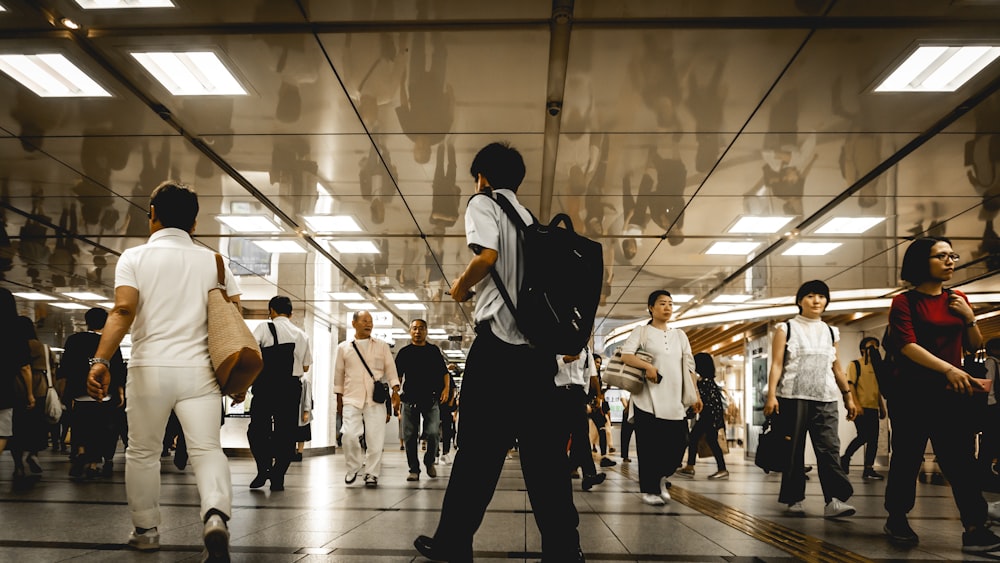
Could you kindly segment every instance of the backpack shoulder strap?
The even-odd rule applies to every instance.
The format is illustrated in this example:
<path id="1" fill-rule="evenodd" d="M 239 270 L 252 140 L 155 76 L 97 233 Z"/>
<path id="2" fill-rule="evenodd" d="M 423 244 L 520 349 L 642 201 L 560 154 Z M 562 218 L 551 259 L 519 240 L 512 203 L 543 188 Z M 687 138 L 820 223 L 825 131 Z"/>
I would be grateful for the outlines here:
<path id="1" fill-rule="evenodd" d="M 507 198 L 502 196 L 494 197 L 491 190 L 490 192 L 479 192 L 471 197 L 475 197 L 479 195 L 486 196 L 500 207 L 504 212 L 520 234 L 527 229 L 527 225 L 520 216 Z M 490 274 L 507 307 L 516 318 L 517 312 L 512 299 L 508 290 L 501 279 L 495 267 L 491 267 Z"/>
<path id="2" fill-rule="evenodd" d="M 836 341 L 834 331 L 832 326 L 827 323 L 827 326 L 831 336 L 831 345 L 835 345 Z"/>
<path id="3" fill-rule="evenodd" d="M 279 340 L 277 334 L 276 328 L 274 323 L 269 321 L 268 326 L 270 331 L 273 337 L 273 345 L 276 346 L 279 344 Z"/>
<path id="4" fill-rule="evenodd" d="M 860 361 L 856 359 L 852 361 L 853 366 L 854 364 L 856 375 L 856 379 L 854 384 L 857 385 L 858 380 L 860 379 L 861 371 Z"/>

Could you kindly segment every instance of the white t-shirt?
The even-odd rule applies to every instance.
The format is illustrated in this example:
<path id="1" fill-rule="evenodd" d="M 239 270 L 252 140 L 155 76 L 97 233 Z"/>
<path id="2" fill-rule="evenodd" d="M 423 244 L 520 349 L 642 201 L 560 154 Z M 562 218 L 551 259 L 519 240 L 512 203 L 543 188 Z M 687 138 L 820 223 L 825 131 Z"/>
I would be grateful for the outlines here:
<path id="1" fill-rule="evenodd" d="M 791 399 L 800 399 L 827 402 L 838 401 L 841 395 L 836 383 L 832 366 L 836 358 L 834 343 L 840 341 L 839 330 L 828 325 L 820 319 L 811 319 L 798 315 L 789 320 L 791 327 L 791 338 L 786 334 L 786 343 L 785 364 L 776 389 L 776 396 Z M 786 332 L 786 323 L 779 323 L 776 327 L 777 331 Z"/>
<path id="2" fill-rule="evenodd" d="M 596 366 L 589 348 L 585 347 L 577 360 L 567 363 L 563 361 L 563 355 L 557 355 L 556 360 L 558 367 L 558 371 L 555 376 L 555 385 L 559 386 L 572 385 L 582 385 L 585 392 L 589 392 L 589 386 L 592 376 L 597 376 Z"/>
<path id="3" fill-rule="evenodd" d="M 687 408 L 682 405 L 682 377 L 689 377 L 691 385 L 695 384 L 692 375 L 695 370 L 693 355 L 687 336 L 682 330 L 668 327 L 665 331 L 656 328 L 651 325 L 642 325 L 631 332 L 629 337 L 621 347 L 621 354 L 634 354 L 639 349 L 653 356 L 653 362 L 663 379 L 658 384 L 647 381 L 640 392 L 631 394 L 631 400 L 634 407 L 653 414 L 657 419 L 672 420 L 684 420 Z"/>
<path id="4" fill-rule="evenodd" d="M 152 234 L 146 244 L 125 250 L 119 259 L 116 268 L 115 287 L 131 287 L 138 290 L 139 300 L 132 328 L 132 351 L 129 366 L 188 367 L 207 367 L 211 365 L 208 348 L 207 311 L 208 291 L 218 286 L 215 256 L 212 251 L 195 245 L 187 232 L 176 228 L 163 228 Z M 233 274 L 224 266 L 227 294 L 232 297 L 241 293 Z"/>
<path id="5" fill-rule="evenodd" d="M 279 343 L 287 343 L 291 342 L 295 344 L 292 376 L 301 377 L 305 374 L 305 367 L 311 366 L 311 348 L 309 339 L 306 333 L 292 323 L 288 317 L 278 316 L 273 319 Z M 269 347 L 274 345 L 273 337 L 267 323 L 261 323 L 254 331 L 254 336 L 260 347 Z"/>
<path id="6" fill-rule="evenodd" d="M 476 246 L 497 251 L 498 257 L 495 267 L 516 308 L 517 302 L 517 292 L 522 275 L 522 257 L 518 250 L 518 231 L 497 202 L 490 201 L 485 197 L 474 197 L 469 200 L 465 217 L 465 223 L 467 242 L 470 247 Z M 491 321 L 492 333 L 505 342 L 514 345 L 527 344 L 527 340 L 517 328 L 515 320 L 493 280 L 492 275 L 488 275 L 474 288 L 477 293 L 473 320 L 477 323 Z M 493 197 L 506 197 L 528 225 L 533 221 L 529 211 L 519 203 L 514 192 L 506 189 L 496 189 Z"/>

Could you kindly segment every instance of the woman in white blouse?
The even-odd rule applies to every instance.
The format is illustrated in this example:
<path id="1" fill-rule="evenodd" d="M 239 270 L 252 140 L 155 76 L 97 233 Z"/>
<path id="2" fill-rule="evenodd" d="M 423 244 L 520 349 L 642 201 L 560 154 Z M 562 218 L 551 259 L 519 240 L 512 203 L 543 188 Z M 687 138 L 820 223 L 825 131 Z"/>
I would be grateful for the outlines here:
<path id="1" fill-rule="evenodd" d="M 687 385 L 695 386 L 693 356 L 687 336 L 682 330 L 666 327 L 672 315 L 673 307 L 671 294 L 665 290 L 656 290 L 649 295 L 647 304 L 651 317 L 650 323 L 636 328 L 621 347 L 622 361 L 629 365 L 644 369 L 647 381 L 642 390 L 631 395 L 635 429 L 637 454 L 639 459 L 639 479 L 643 502 L 654 506 L 665 504 L 671 498 L 663 482 L 680 466 L 687 443 L 688 429 L 685 407 L 682 403 L 683 378 L 687 378 Z M 653 356 L 652 363 L 643 360 L 635 354 L 638 349 Z M 700 412 L 702 404 L 700 398 L 691 406 L 695 412 Z"/>
<path id="2" fill-rule="evenodd" d="M 823 322 L 821 316 L 831 299 L 827 284 L 817 279 L 802 284 L 795 299 L 800 313 L 788 321 L 777 325 L 772 341 L 771 362 L 764 414 L 780 413 L 780 427 L 791 431 L 792 443 L 788 468 L 782 475 L 779 502 L 788 505 L 787 514 L 798 516 L 806 514 L 801 503 L 805 497 L 804 449 L 806 431 L 810 435 L 817 462 L 819 478 L 826 502 L 825 518 L 852 516 L 856 509 L 844 502 L 853 495 L 853 488 L 839 462 L 838 397 L 843 396 L 848 420 L 853 420 L 858 412 L 849 391 L 849 384 L 839 362 L 838 351 L 839 331 Z"/>

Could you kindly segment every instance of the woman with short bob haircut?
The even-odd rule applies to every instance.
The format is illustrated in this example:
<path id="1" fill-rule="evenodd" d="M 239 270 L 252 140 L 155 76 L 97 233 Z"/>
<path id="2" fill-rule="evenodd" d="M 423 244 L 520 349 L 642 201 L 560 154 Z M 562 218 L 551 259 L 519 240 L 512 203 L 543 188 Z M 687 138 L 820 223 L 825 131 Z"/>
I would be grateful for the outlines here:
<path id="1" fill-rule="evenodd" d="M 963 292 L 943 287 L 952 279 L 959 257 L 954 251 L 949 240 L 940 236 L 913 240 L 904 255 L 899 276 L 913 288 L 894 297 L 890 308 L 888 334 L 884 344 L 895 361 L 889 387 L 883 386 L 883 392 L 888 395 L 889 416 L 892 423 L 892 448 L 885 500 L 888 517 L 883 529 L 891 542 L 914 546 L 920 539 L 908 524 L 907 513 L 914 507 L 917 477 L 924 459 L 926 444 L 930 440 L 940 468 L 950 485 L 965 530 L 962 536 L 962 552 L 979 553 L 1000 550 L 1000 538 L 986 528 L 987 504 L 983 497 L 975 460 L 974 392 L 983 390 L 982 386 L 962 369 L 963 350 L 974 351 L 982 345 L 982 337 L 973 311 Z"/>

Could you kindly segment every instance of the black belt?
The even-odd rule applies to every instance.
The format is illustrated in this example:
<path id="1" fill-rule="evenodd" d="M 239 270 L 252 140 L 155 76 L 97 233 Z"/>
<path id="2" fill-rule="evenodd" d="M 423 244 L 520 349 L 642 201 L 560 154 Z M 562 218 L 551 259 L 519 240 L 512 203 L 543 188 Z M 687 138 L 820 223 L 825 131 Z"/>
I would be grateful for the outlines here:
<path id="1" fill-rule="evenodd" d="M 583 389 L 583 385 L 579 384 L 567 384 L 565 385 L 557 385 L 556 387 L 559 389 L 577 389 L 581 390 Z"/>

